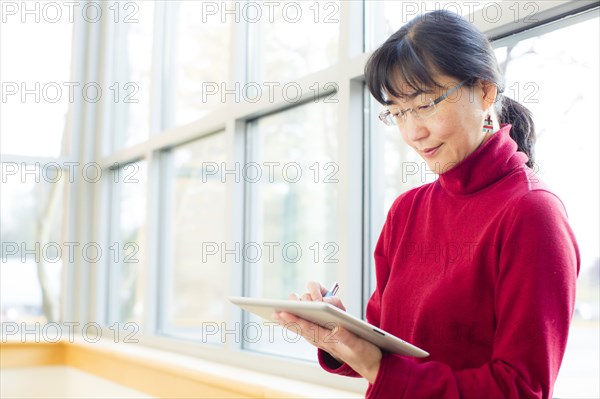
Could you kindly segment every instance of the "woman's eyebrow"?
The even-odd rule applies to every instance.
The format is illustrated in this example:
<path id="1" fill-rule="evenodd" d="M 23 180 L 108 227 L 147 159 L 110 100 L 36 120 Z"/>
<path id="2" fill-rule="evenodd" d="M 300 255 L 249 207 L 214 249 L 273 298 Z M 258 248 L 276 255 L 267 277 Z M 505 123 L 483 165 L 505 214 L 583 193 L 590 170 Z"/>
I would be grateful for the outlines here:
<path id="1" fill-rule="evenodd" d="M 422 94 L 429 93 L 430 91 L 423 90 L 419 90 L 407 95 L 405 97 L 411 100 L 417 97 Z"/>
<path id="2" fill-rule="evenodd" d="M 409 94 L 403 94 L 398 97 L 398 98 L 402 99 L 411 100 L 417 97 L 422 94 L 430 93 L 430 91 L 420 90 L 419 90 Z M 389 106 L 392 105 L 398 105 L 395 101 L 391 100 L 387 100 L 386 99 L 385 104 Z"/>

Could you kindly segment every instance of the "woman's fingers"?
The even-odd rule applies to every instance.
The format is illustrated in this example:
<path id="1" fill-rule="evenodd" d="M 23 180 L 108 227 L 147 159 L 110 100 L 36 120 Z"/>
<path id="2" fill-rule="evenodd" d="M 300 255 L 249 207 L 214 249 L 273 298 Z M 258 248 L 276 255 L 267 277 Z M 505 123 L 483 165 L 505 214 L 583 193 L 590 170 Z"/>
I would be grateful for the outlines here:
<path id="1" fill-rule="evenodd" d="M 311 297 L 313 301 L 321 301 L 323 300 L 323 296 L 327 293 L 327 288 L 324 287 L 319 283 L 315 281 L 309 281 L 307 284 L 307 290 Z"/>
<path id="2" fill-rule="evenodd" d="M 273 317 L 281 326 L 300 335 L 311 344 L 327 352 L 340 362 L 346 363 L 361 375 L 371 382 L 375 380 L 376 374 L 379 369 L 382 354 L 379 348 L 342 327 L 332 323 L 323 327 L 287 312 L 274 312 Z M 288 296 L 289 300 L 310 301 L 324 301 L 345 311 L 346 310 L 340 299 L 334 296 L 324 297 L 328 290 L 316 281 L 310 281 L 307 285 L 307 292 L 301 295 L 293 293 Z"/>
<path id="3" fill-rule="evenodd" d="M 346 311 L 346 309 L 342 302 L 340 298 L 336 297 L 327 297 L 322 300 L 333 305 L 341 309 L 342 310 Z"/>
<path id="4" fill-rule="evenodd" d="M 324 301 L 324 296 L 329 290 L 323 286 L 319 283 L 315 281 L 309 281 L 307 284 L 307 292 L 297 298 L 300 300 L 305 301 Z M 338 302 L 329 302 L 343 309 L 343 306 L 338 306 Z M 290 295 L 289 299 L 296 299 Z"/>
<path id="5" fill-rule="evenodd" d="M 307 285 L 308 292 L 300 295 L 293 293 L 288 296 L 288 299 L 292 300 L 309 301 L 324 301 L 333 305 L 345 311 L 346 309 L 338 297 L 322 297 L 327 293 L 327 289 L 317 282 L 313 281 L 309 281 Z"/>
<path id="6" fill-rule="evenodd" d="M 342 327 L 333 324 L 328 328 L 322 327 L 306 320 L 289 313 L 280 312 L 277 319 L 281 325 L 291 331 L 301 335 L 304 339 L 314 346 L 326 351 L 341 363 L 347 363 L 361 357 L 361 353 L 356 353 L 355 349 L 362 346 L 366 342 Z"/>
<path id="7" fill-rule="evenodd" d="M 300 335 L 313 345 L 325 350 L 331 350 L 330 345 L 336 342 L 333 337 L 334 333 L 331 329 L 325 328 L 289 313 L 285 312 L 279 312 L 277 319 L 283 327 Z M 330 326 L 333 328 L 336 326 Z"/>
<path id="8" fill-rule="evenodd" d="M 313 301 L 313 299 L 310 293 L 304 293 L 300 298 L 301 301 Z"/>

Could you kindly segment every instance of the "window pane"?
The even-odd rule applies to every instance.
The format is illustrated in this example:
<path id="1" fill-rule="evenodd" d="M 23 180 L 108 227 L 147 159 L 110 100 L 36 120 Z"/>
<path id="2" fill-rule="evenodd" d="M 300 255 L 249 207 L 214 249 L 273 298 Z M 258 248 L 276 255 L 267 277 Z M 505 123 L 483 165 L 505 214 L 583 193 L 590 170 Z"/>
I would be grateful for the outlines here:
<path id="1" fill-rule="evenodd" d="M 145 160 L 125 165 L 112 173 L 112 183 L 114 208 L 112 218 L 116 223 L 109 245 L 110 270 L 109 275 L 109 322 L 134 322 L 141 323 L 144 310 L 144 297 L 146 280 L 145 271 L 145 257 L 144 244 L 146 240 L 146 208 L 147 188 L 146 179 L 147 173 Z"/>
<path id="2" fill-rule="evenodd" d="M 536 175 L 556 192 L 567 208 L 570 224 L 574 231 L 579 245 L 581 258 L 581 269 L 578 281 L 576 308 L 567 349 L 555 390 L 556 397 L 596 397 L 600 395 L 598 384 L 600 349 L 600 262 L 598 248 L 600 240 L 599 224 L 600 158 L 600 144 L 597 126 L 590 127 L 590 117 L 597 114 L 600 107 L 599 94 L 599 66 L 598 52 L 588 50 L 599 48 L 599 18 L 593 18 L 552 32 L 521 41 L 513 45 L 500 47 L 496 50 L 505 72 L 507 83 L 506 95 L 519 101 L 533 112 L 538 139 L 536 145 Z M 556 77 L 568 77 L 568 84 L 559 84 Z M 586 46 L 572 46 L 582 38 L 586 38 Z"/>
<path id="3" fill-rule="evenodd" d="M 55 3 L 57 8 L 62 10 L 63 17 L 56 22 L 51 22 L 46 18 L 41 18 L 34 12 L 24 16 L 26 22 L 21 22 L 21 12 L 3 14 L 2 31 L 0 38 L 0 69 L 2 73 L 2 116 L 0 120 L 0 146 L 2 153 L 11 154 L 54 157 L 68 152 L 64 132 L 70 98 L 70 90 L 73 89 L 73 102 L 82 100 L 82 85 L 72 87 L 70 76 L 72 23 L 64 16 L 68 14 L 68 8 Z M 25 7 L 25 3 L 15 3 L 14 7 Z M 36 7 L 40 10 L 40 2 Z"/>
<path id="4" fill-rule="evenodd" d="M 210 255 L 222 247 L 227 240 L 228 229 L 224 224 L 228 212 L 226 187 L 220 173 L 212 173 L 220 170 L 226 154 L 224 133 L 217 133 L 177 147 L 164 155 L 165 184 L 163 216 L 165 231 L 161 269 L 161 330 L 164 334 L 208 342 L 220 342 L 220 334 L 207 334 L 203 340 L 202 329 L 209 324 L 211 328 L 219 328 L 224 320 L 226 297 L 229 293 L 231 277 L 229 263 L 222 260 L 220 252 Z"/>
<path id="5" fill-rule="evenodd" d="M 371 150 L 370 197 L 370 214 L 369 221 L 370 239 L 369 260 L 372 277 L 370 279 L 371 291 L 375 290 L 374 262 L 373 253 L 388 212 L 395 199 L 404 192 L 429 182 L 435 181 L 436 176 L 414 150 L 404 142 L 397 127 L 384 125 L 377 117 L 378 113 L 383 110 L 383 106 L 373 99 L 365 85 L 365 93 L 371 112 L 367 117 L 369 121 Z"/>
<path id="6" fill-rule="evenodd" d="M 474 12 L 479 9 L 487 7 L 495 7 L 489 11 L 489 15 L 495 15 L 499 2 L 487 0 L 479 1 L 450 1 L 446 0 L 438 1 L 423 1 L 419 2 L 413 1 L 391 1 L 371 0 L 366 2 L 365 11 L 366 29 L 365 42 L 367 51 L 373 50 L 382 44 L 387 38 L 401 27 L 418 15 L 424 14 L 436 10 L 445 10 L 465 16 Z"/>
<path id="7" fill-rule="evenodd" d="M 273 2 L 271 7 L 264 5 L 258 8 L 255 14 L 250 9 L 246 12 L 251 28 L 250 53 L 251 76 L 258 85 L 264 82 L 286 82 L 325 68 L 338 61 L 338 48 L 340 9 L 340 1 L 316 2 L 305 2 L 285 1 L 283 2 Z"/>
<path id="8" fill-rule="evenodd" d="M 177 126 L 191 122 L 200 118 L 225 103 L 221 100 L 222 86 L 228 82 L 230 65 L 230 23 L 233 17 L 221 18 L 221 13 L 211 14 L 206 6 L 222 8 L 233 7 L 230 2 L 211 2 L 183 1 L 181 2 L 167 2 L 167 6 L 172 6 L 177 16 L 173 39 L 169 42 L 173 47 L 172 54 L 174 55 L 172 91 L 167 98 L 173 99 L 165 104 L 171 107 L 164 127 Z M 218 92 L 214 95 L 210 94 L 214 90 Z"/>
<path id="9" fill-rule="evenodd" d="M 343 287 L 348 287 L 346 267 L 339 263 L 338 225 L 337 206 L 338 201 L 337 124 L 337 104 L 308 103 L 297 107 L 259 119 L 249 126 L 250 153 L 245 175 L 249 217 L 249 238 L 244 247 L 247 251 L 242 252 L 246 266 L 250 273 L 250 296 L 276 298 L 286 298 L 291 292 L 304 292 L 307 282 L 311 280 L 321 281 L 325 286 L 337 280 Z M 275 339 L 270 339 L 265 328 L 260 342 L 248 345 L 252 349 L 309 358 L 315 358 L 309 344 L 301 340 L 293 345 L 284 345 L 295 339 L 284 339 L 285 334 L 275 333 Z M 261 323 L 257 318 L 251 318 L 252 322 Z"/>
<path id="10" fill-rule="evenodd" d="M 113 150 L 117 150 L 140 142 L 148 138 L 150 130 L 152 53 L 154 22 L 154 2 L 126 2 L 128 3 L 115 3 L 110 6 L 112 17 L 121 4 L 119 22 L 115 24 L 115 64 L 114 82 L 110 82 L 111 88 L 109 92 L 115 105 L 114 110 L 114 120 L 118 127 L 115 131 Z"/>
<path id="11" fill-rule="evenodd" d="M 62 170 L 59 175 L 56 168 L 12 163 L 2 163 L 1 216 L 0 222 L 2 255 L 0 271 L 0 322 L 58 322 L 60 317 L 61 274 L 65 259 L 69 261 L 70 256 L 62 235 L 63 212 L 65 208 L 69 178 L 66 170 Z M 72 256 L 81 255 L 76 246 Z M 15 170 L 19 171 L 15 174 L 7 172 Z"/>

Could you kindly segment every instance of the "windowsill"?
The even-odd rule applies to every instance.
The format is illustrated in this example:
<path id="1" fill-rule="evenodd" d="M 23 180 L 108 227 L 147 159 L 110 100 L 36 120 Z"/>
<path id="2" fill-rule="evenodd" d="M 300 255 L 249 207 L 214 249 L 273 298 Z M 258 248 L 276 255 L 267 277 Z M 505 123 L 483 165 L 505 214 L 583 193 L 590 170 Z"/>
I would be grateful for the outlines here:
<path id="1" fill-rule="evenodd" d="M 109 398 L 132 399 L 155 399 L 155 397 L 130 388 L 68 366 L 58 365 L 50 366 L 46 365 L 22 368 L 5 368 L 0 370 L 1 381 L 0 388 L 0 398 L 21 398 L 36 399 L 59 398 Z M 35 384 L 30 383 L 35 380 Z"/>
<path id="2" fill-rule="evenodd" d="M 22 343 L 18 341 L 10 341 L 0 344 L 2 355 L 2 368 L 27 367 L 42 365 L 59 364 L 73 367 L 157 397 L 255 397 L 264 398 L 287 397 L 310 398 L 358 398 L 363 396 L 356 392 L 338 390 L 314 384 L 311 384 L 208 361 L 144 346 L 118 343 L 103 339 L 94 343 L 77 341 L 73 342 L 63 341 L 56 343 Z M 21 355 L 26 351 L 27 356 Z"/>

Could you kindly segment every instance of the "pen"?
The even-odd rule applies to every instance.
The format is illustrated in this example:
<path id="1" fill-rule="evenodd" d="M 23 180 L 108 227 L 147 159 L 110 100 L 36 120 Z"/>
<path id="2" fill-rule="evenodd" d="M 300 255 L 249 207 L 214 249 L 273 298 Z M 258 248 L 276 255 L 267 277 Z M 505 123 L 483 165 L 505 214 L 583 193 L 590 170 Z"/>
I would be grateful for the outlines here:
<path id="1" fill-rule="evenodd" d="M 334 282 L 334 283 L 329 291 L 327 291 L 323 297 L 330 297 L 335 296 L 339 288 L 339 284 L 336 282 Z"/>

